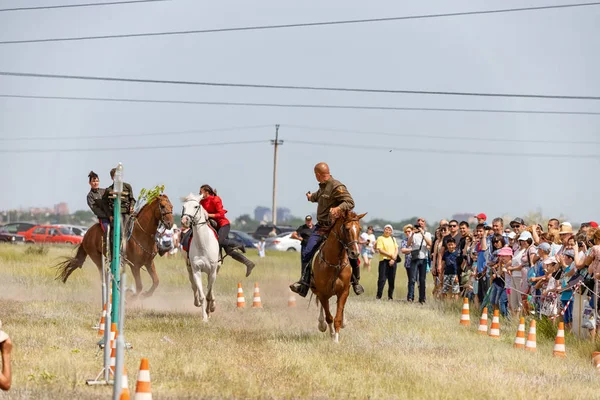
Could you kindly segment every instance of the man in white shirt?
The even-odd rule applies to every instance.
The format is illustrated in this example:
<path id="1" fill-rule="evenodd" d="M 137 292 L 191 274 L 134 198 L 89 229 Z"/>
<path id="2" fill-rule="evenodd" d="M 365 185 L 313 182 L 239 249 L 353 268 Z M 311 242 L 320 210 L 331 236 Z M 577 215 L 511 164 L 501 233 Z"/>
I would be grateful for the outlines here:
<path id="1" fill-rule="evenodd" d="M 362 247 L 361 248 L 361 254 L 368 272 L 370 272 L 371 266 L 371 260 L 374 254 L 374 246 L 376 239 L 374 234 L 374 230 L 372 226 L 368 226 L 367 231 L 362 233 L 359 239 L 359 243 Z"/>
<path id="2" fill-rule="evenodd" d="M 407 301 L 412 303 L 414 300 L 414 285 L 418 275 L 419 285 L 419 303 L 424 305 L 426 298 L 426 275 L 427 259 L 429 255 L 428 247 L 432 247 L 432 237 L 429 232 L 425 232 L 421 224 L 421 219 L 418 220 L 412 233 L 409 237 L 406 245 L 411 248 L 411 265 L 409 273 L 409 277 Z"/>

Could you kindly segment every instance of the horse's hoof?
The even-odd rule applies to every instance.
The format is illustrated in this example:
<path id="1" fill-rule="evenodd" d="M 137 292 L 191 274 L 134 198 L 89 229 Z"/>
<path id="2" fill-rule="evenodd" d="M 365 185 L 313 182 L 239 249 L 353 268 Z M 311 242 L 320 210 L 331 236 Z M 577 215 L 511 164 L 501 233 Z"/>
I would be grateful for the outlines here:
<path id="1" fill-rule="evenodd" d="M 141 294 L 142 298 L 148 298 L 152 296 L 153 294 L 153 292 L 149 291 L 145 292 L 144 292 Z"/>
<path id="2" fill-rule="evenodd" d="M 212 314 L 213 313 L 215 312 L 216 306 L 214 301 L 213 301 L 210 303 L 209 310 Z"/>
<path id="3" fill-rule="evenodd" d="M 327 330 L 327 326 L 324 324 L 320 324 L 319 323 L 318 328 L 320 332 L 325 332 Z"/>
<path id="4" fill-rule="evenodd" d="M 194 301 L 194 305 L 197 307 L 201 307 L 202 303 L 200 301 L 198 297 L 195 297 Z"/>

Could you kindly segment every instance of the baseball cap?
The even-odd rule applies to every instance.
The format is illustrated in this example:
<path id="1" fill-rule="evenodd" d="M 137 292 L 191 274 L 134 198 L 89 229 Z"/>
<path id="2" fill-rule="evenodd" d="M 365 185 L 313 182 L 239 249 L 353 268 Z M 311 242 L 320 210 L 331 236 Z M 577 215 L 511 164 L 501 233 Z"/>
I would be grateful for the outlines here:
<path id="1" fill-rule="evenodd" d="M 589 223 L 592 228 L 597 228 L 599 227 L 598 223 L 594 221 L 590 221 Z"/>
<path id="2" fill-rule="evenodd" d="M 570 257 L 574 259 L 574 254 L 575 256 L 574 250 L 570 249 L 563 251 L 563 254 Z"/>
<path id="3" fill-rule="evenodd" d="M 305 218 L 305 220 L 312 220 L 312 216 L 311 215 L 307 215 Z"/>
<path id="4" fill-rule="evenodd" d="M 475 216 L 475 218 L 482 219 L 486 220 L 487 218 L 486 214 L 482 213 L 479 213 L 479 214 Z"/>
<path id="5" fill-rule="evenodd" d="M 511 247 L 505 246 L 500 249 L 498 253 L 498 256 L 513 256 L 513 251 Z"/>
<path id="6" fill-rule="evenodd" d="M 530 232 L 526 231 L 525 231 L 521 233 L 518 239 L 519 241 L 523 240 L 527 240 L 529 239 L 533 240 L 533 238 Z"/>
<path id="7" fill-rule="evenodd" d="M 545 261 L 544 259 L 543 264 L 546 264 L 557 263 L 557 261 L 555 257 L 551 256 L 552 257 L 548 257 Z"/>
<path id="8" fill-rule="evenodd" d="M 551 248 L 550 244 L 546 242 L 541 242 L 538 247 L 538 251 L 541 250 L 549 255 Z"/>
<path id="9" fill-rule="evenodd" d="M 514 239 L 516 238 L 516 234 L 515 232 L 512 232 L 508 233 L 507 237 L 510 239 Z"/>
<path id="10" fill-rule="evenodd" d="M 9 338 L 8 334 L 7 334 L 3 331 L 2 330 L 2 323 L 0 320 L 0 344 Z"/>
<path id="11" fill-rule="evenodd" d="M 512 226 L 514 224 L 525 225 L 525 223 L 523 219 L 519 217 L 518 217 L 514 219 L 510 222 L 510 226 Z"/>

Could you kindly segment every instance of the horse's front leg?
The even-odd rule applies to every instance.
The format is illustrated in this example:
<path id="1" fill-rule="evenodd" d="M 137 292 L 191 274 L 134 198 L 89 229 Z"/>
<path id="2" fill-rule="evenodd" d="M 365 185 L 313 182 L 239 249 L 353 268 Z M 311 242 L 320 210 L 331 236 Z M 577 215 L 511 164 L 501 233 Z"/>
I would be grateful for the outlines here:
<path id="1" fill-rule="evenodd" d="M 150 276 L 152 280 L 152 285 L 150 289 L 146 292 L 141 295 L 144 297 L 148 297 L 152 296 L 157 287 L 159 283 L 159 279 L 157 274 L 156 271 L 155 265 L 153 259 L 150 263 L 145 265 Z"/>
<path id="2" fill-rule="evenodd" d="M 332 315 L 330 311 L 329 300 L 329 298 L 326 298 L 319 296 L 319 299 L 325 313 L 325 319 L 328 326 L 330 335 L 333 336 L 334 334 L 334 328 L 333 324 L 334 320 Z"/>
<path id="3" fill-rule="evenodd" d="M 349 283 L 344 285 L 342 292 L 337 295 L 337 307 L 335 319 L 334 323 L 335 329 L 335 334 L 333 338 L 335 343 L 339 343 L 339 333 L 340 329 L 343 325 L 344 317 L 344 309 L 349 293 L 349 287 L 350 287 Z"/>
<path id="4" fill-rule="evenodd" d="M 207 293 L 206 297 L 207 301 L 207 306 L 206 306 L 208 314 L 213 313 L 215 310 L 214 284 L 216 279 L 217 271 L 217 266 L 216 264 L 212 266 L 208 275 L 207 286 Z"/>
<path id="5" fill-rule="evenodd" d="M 136 290 L 135 294 L 133 294 L 132 298 L 136 298 L 141 292 L 143 286 L 142 283 L 140 271 L 140 266 L 134 264 L 134 265 L 129 266 L 131 267 L 131 271 L 133 275 L 135 283 Z"/>
<path id="6" fill-rule="evenodd" d="M 205 265 L 203 261 L 197 258 L 195 258 L 193 262 L 194 265 L 192 266 L 193 272 L 193 276 L 197 290 L 198 298 L 199 302 L 199 306 L 202 311 L 202 318 L 203 322 L 208 322 L 208 315 L 205 306 L 204 308 L 205 295 L 203 290 L 202 281 L 202 269 Z"/>
<path id="7" fill-rule="evenodd" d="M 201 304 L 198 292 L 198 288 L 197 288 L 193 273 L 193 270 L 190 262 L 188 258 L 186 258 L 186 266 L 188 271 L 188 275 L 192 288 L 192 289 L 194 296 L 194 305 L 199 308 Z"/>
<path id="8" fill-rule="evenodd" d="M 327 324 L 325 323 L 324 310 L 322 305 L 320 303 L 319 306 L 319 315 L 318 322 L 319 320 L 318 328 L 320 332 L 325 332 L 327 329 Z"/>

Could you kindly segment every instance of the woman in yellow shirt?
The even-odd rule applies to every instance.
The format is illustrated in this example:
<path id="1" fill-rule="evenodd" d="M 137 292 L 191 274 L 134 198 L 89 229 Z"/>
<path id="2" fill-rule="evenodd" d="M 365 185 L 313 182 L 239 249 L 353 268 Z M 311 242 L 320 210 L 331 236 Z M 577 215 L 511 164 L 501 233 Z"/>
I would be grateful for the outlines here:
<path id="1" fill-rule="evenodd" d="M 375 251 L 380 254 L 379 271 L 378 277 L 377 294 L 376 299 L 381 299 L 386 280 L 388 283 L 388 300 L 393 300 L 393 294 L 395 286 L 395 279 L 397 267 L 396 258 L 398 254 L 398 245 L 395 239 L 392 235 L 393 231 L 393 227 L 390 225 L 385 225 L 383 235 L 378 237 L 375 246 Z"/>

